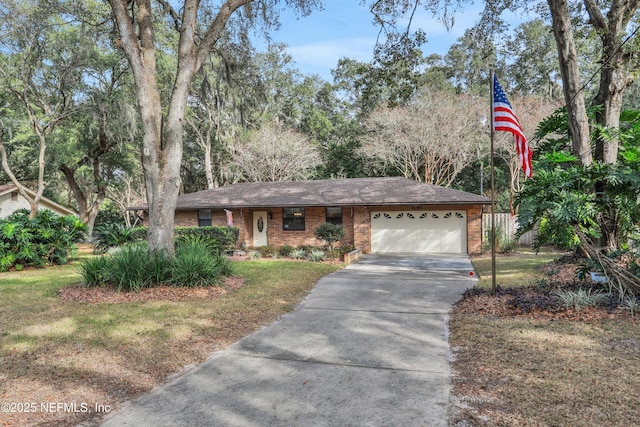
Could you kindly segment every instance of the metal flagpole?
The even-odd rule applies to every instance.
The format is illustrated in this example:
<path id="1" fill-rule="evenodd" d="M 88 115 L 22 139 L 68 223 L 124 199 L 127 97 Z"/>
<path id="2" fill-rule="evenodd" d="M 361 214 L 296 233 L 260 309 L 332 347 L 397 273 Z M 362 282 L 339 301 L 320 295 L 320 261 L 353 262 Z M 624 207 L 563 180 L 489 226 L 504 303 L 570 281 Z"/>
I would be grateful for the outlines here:
<path id="1" fill-rule="evenodd" d="M 490 137 L 490 175 L 491 197 L 491 256 L 492 278 L 492 293 L 497 292 L 496 277 L 496 253 L 495 210 L 495 193 L 494 160 L 494 133 L 495 135 L 494 126 L 493 110 L 494 98 L 494 70 L 490 68 L 490 120 L 491 124 Z"/>

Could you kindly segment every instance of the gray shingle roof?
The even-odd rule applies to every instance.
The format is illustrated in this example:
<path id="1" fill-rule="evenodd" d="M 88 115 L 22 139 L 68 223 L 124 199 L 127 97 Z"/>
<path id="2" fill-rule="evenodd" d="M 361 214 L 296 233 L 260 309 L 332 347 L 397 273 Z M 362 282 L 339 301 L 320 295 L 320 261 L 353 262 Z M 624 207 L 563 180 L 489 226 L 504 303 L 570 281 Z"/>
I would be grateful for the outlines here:
<path id="1" fill-rule="evenodd" d="M 236 208 L 299 207 L 324 206 L 407 205 L 437 205 L 446 204 L 455 205 L 490 204 L 490 199 L 474 194 L 419 182 L 399 177 L 388 177 L 384 178 L 369 178 L 307 181 L 242 183 L 192 193 L 179 196 L 176 210 Z M 145 209 L 145 207 L 130 207 L 131 210 Z"/>

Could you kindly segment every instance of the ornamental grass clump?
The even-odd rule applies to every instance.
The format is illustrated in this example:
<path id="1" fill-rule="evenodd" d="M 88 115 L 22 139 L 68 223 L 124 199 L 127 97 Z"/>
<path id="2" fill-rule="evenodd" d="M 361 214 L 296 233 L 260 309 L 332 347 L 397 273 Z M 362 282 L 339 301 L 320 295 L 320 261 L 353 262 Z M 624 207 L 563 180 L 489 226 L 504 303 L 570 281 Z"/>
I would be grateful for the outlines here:
<path id="1" fill-rule="evenodd" d="M 294 259 L 303 259 L 306 257 L 306 253 L 304 249 L 293 249 L 290 253 L 290 255 L 289 256 Z"/>
<path id="2" fill-rule="evenodd" d="M 84 284 L 89 287 L 100 286 L 109 282 L 108 272 L 107 268 L 108 262 L 108 257 L 94 257 L 86 260 L 80 264 L 79 271 L 82 277 Z"/>
<path id="3" fill-rule="evenodd" d="M 195 239 L 188 239 L 177 245 L 175 257 L 171 258 L 163 252 L 149 252 L 147 243 L 137 243 L 124 246 L 115 254 L 87 259 L 80 266 L 80 271 L 86 286 L 93 286 L 112 285 L 119 291 L 132 291 L 137 292 L 144 288 L 162 285 L 167 285 L 185 287 L 214 286 L 222 283 L 222 276 L 231 276 L 234 271 L 234 266 L 231 261 L 218 250 L 211 250 L 212 246 Z"/>
<path id="4" fill-rule="evenodd" d="M 170 262 L 164 253 L 156 252 L 150 252 L 146 244 L 134 244 L 124 246 L 120 251 L 108 258 L 106 271 L 108 282 L 115 286 L 118 291 L 132 291 L 137 292 L 144 288 L 164 284 L 170 273 L 171 266 Z"/>
<path id="5" fill-rule="evenodd" d="M 326 258 L 326 253 L 321 250 L 315 249 L 310 252 L 308 256 L 309 260 L 313 262 L 317 262 L 324 261 Z"/>
<path id="6" fill-rule="evenodd" d="M 195 287 L 202 286 L 212 286 L 221 284 L 221 272 L 224 267 L 224 263 L 219 260 L 221 256 L 215 255 L 203 249 L 202 245 L 193 243 L 180 246 L 177 251 L 175 258 L 172 262 L 172 267 L 170 275 L 170 283 L 175 286 Z"/>
<path id="7" fill-rule="evenodd" d="M 576 291 L 561 290 L 556 294 L 566 308 L 573 308 L 577 310 L 581 310 L 587 307 L 594 307 L 596 306 L 607 298 L 607 294 L 603 293 L 599 290 L 595 291 L 591 289 L 586 290 L 581 288 Z"/>

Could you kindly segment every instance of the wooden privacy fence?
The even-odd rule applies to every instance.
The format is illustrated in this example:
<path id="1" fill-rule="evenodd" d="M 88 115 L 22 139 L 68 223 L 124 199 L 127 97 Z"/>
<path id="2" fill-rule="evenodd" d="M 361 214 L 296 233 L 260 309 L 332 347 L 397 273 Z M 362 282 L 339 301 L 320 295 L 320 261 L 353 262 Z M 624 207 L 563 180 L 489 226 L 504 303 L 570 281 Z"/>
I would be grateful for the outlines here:
<path id="1" fill-rule="evenodd" d="M 514 239 L 517 231 L 517 215 L 512 215 L 509 213 L 495 213 L 496 237 L 504 236 L 508 240 Z M 482 227 L 483 245 L 489 243 L 491 230 L 491 214 L 482 214 Z M 519 238 L 518 243 L 523 246 L 532 246 L 537 233 L 536 229 L 528 232 Z"/>

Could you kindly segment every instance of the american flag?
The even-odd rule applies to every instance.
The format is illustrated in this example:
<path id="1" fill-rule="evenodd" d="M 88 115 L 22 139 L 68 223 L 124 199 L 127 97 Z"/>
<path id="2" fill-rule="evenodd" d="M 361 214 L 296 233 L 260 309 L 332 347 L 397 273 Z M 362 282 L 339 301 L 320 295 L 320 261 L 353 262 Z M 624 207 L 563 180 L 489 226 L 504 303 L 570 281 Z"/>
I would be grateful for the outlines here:
<path id="1" fill-rule="evenodd" d="M 493 91 L 493 125 L 495 131 L 505 131 L 513 134 L 517 153 L 519 157 L 524 172 L 527 177 L 532 177 L 532 151 L 529 146 L 519 121 L 495 75 L 494 74 Z"/>
<path id="2" fill-rule="evenodd" d="M 233 216 L 232 211 L 225 209 L 224 209 L 226 216 L 227 226 L 232 227 L 233 227 Z"/>

